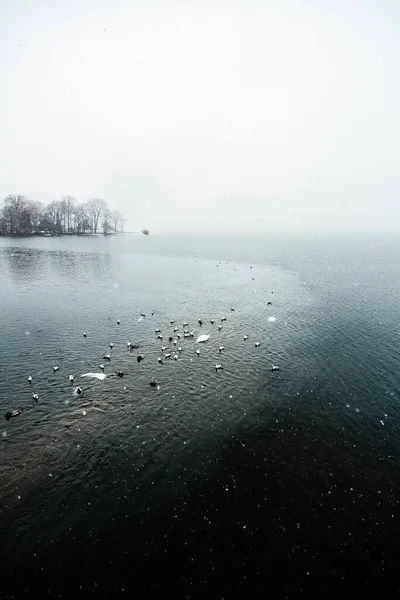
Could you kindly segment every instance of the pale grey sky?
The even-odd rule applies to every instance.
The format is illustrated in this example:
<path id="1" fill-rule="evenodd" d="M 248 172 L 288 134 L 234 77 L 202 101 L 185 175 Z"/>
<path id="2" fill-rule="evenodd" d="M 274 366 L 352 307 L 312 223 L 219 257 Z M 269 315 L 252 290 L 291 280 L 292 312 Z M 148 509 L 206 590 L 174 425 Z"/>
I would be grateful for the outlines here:
<path id="1" fill-rule="evenodd" d="M 127 229 L 174 230 L 351 230 L 400 229 L 400 0 L 293 0 L 289 1 L 219 0 L 178 1 L 170 0 L 0 0 L 0 198 L 13 191 L 47 203 L 69 193 L 82 202 L 92 196 L 103 197 L 128 218 Z"/>

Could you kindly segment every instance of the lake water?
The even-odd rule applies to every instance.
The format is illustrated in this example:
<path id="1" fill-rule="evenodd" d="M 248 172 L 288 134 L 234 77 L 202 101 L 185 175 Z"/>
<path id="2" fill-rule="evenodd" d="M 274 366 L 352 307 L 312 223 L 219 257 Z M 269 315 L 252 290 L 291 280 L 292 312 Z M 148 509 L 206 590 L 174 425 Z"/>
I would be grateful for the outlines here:
<path id="1" fill-rule="evenodd" d="M 341 597 L 353 588 L 370 598 L 397 589 L 400 481 L 400 319 L 400 240 L 392 235 L 268 235 L 260 236 L 125 235 L 116 237 L 0 239 L 0 409 L 5 412 L 21 407 L 23 413 L 0 426 L 0 555 L 3 574 L 0 593 L 5 598 L 161 597 L 170 592 L 177 598 L 297 597 L 312 590 L 325 597 Z M 171 349 L 172 356 L 160 365 L 161 345 Z M 102 381 L 81 375 L 100 372 L 102 362 L 106 376 Z M 182 335 L 175 347 L 168 339 L 177 326 Z M 205 344 L 194 343 L 203 332 L 211 336 Z M 184 321 L 194 338 L 183 338 Z M 139 343 L 139 349 L 129 350 L 126 342 Z M 84 389 L 81 397 L 74 392 L 77 385 Z M 156 339 L 160 327 L 164 340 Z"/>

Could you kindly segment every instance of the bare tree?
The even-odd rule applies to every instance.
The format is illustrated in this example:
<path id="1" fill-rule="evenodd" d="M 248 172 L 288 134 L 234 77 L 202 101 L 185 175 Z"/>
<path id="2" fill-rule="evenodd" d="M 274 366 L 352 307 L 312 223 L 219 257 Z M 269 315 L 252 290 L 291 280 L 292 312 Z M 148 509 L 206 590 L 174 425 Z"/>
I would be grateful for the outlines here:
<path id="1" fill-rule="evenodd" d="M 114 233 L 118 233 L 118 227 L 120 230 L 121 233 L 124 221 L 123 217 L 121 213 L 117 211 L 114 211 L 110 213 L 110 222 L 114 231 Z"/>
<path id="2" fill-rule="evenodd" d="M 47 210 L 45 215 L 47 219 L 52 225 L 52 232 L 60 235 L 63 231 L 62 223 L 63 217 L 63 208 L 60 202 L 54 201 L 48 205 Z"/>
<path id="3" fill-rule="evenodd" d="M 101 216 L 103 212 L 107 209 L 107 204 L 105 200 L 98 198 L 91 198 L 86 205 L 86 211 L 89 218 L 91 220 L 93 233 L 97 233 L 98 224 Z"/>
<path id="4" fill-rule="evenodd" d="M 106 234 L 112 231 L 111 215 L 112 213 L 107 209 L 103 211 L 102 216 L 102 223 L 103 233 Z"/>
<path id="5" fill-rule="evenodd" d="M 74 211 L 75 205 L 76 202 L 74 197 L 68 195 L 62 197 L 62 205 L 66 220 L 66 230 L 68 233 L 71 231 L 72 217 Z M 64 225 L 64 229 L 65 231 L 65 227 Z"/>
<path id="6" fill-rule="evenodd" d="M 37 230 L 41 209 L 41 205 L 33 201 L 22 195 L 10 194 L 4 200 L 1 219 L 1 227 L 3 235 L 18 236 L 26 236 L 31 235 Z"/>
<path id="7" fill-rule="evenodd" d="M 86 213 L 86 205 L 81 203 L 75 206 L 74 214 L 76 230 L 76 233 L 81 234 L 90 229 L 90 225 L 88 217 Z"/>

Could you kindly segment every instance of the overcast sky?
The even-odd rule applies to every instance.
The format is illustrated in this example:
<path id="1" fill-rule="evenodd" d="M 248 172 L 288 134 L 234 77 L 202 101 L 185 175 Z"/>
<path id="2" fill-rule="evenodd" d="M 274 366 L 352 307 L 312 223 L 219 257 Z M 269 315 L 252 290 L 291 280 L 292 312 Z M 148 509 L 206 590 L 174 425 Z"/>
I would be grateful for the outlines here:
<path id="1" fill-rule="evenodd" d="M 69 193 L 82 202 L 92 196 L 103 197 L 128 218 L 127 229 L 174 230 L 351 230 L 400 229 L 400 0 L 262 0 L 182 0 L 0 0 L 0 198 L 13 191 L 47 203 Z"/>

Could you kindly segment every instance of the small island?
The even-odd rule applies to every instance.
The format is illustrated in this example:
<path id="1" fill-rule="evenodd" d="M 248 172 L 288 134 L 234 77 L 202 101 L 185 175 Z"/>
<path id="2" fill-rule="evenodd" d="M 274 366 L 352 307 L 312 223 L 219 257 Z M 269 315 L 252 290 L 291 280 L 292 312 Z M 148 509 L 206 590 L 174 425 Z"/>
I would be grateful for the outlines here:
<path id="1" fill-rule="evenodd" d="M 3 205 L 0 209 L 0 236 L 13 236 L 24 237 L 37 235 L 42 236 L 69 235 L 90 235 L 101 233 L 106 235 L 122 233 L 125 220 L 120 212 L 110 210 L 106 201 L 100 198 L 92 198 L 86 202 L 79 204 L 73 196 L 63 196 L 60 201 L 54 201 L 47 205 L 32 200 L 23 195 L 10 194 L 3 201 Z"/>

